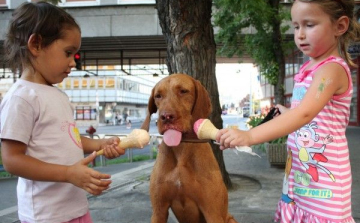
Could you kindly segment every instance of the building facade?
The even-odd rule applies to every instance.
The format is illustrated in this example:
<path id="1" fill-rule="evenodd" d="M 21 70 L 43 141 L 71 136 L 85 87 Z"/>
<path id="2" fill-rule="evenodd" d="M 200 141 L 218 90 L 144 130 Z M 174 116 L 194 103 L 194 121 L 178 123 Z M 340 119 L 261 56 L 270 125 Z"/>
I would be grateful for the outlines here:
<path id="1" fill-rule="evenodd" d="M 163 76 L 154 77 L 151 75 L 124 75 L 120 72 L 112 71 L 105 71 L 96 76 L 92 75 L 83 75 L 84 71 L 76 72 L 61 83 L 56 86 L 64 91 L 69 97 L 74 107 L 75 111 L 74 117 L 79 126 L 96 126 L 100 123 L 115 125 L 124 124 L 129 121 L 143 121 L 146 115 L 148 101 L 153 87 Z"/>

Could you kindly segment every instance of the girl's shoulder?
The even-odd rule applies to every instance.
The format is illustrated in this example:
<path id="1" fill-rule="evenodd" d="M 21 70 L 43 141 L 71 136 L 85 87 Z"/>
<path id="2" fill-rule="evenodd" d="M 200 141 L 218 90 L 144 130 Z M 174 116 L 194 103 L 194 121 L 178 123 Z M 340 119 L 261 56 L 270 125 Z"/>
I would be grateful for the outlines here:
<path id="1" fill-rule="evenodd" d="M 350 69 L 348 65 L 343 58 L 334 56 L 329 56 L 329 57 L 317 63 L 313 63 L 313 61 L 309 60 L 304 63 L 301 67 L 298 74 L 296 75 L 295 75 L 294 79 L 296 82 L 300 82 L 304 80 L 307 76 L 312 77 L 319 70 L 324 70 L 336 71 L 334 72 L 340 71 L 337 69 L 341 69 L 345 70 L 348 75 L 350 74 Z"/>
<path id="2" fill-rule="evenodd" d="M 313 70 L 324 64 L 331 62 L 341 63 L 342 64 L 348 66 L 346 62 L 343 58 L 335 56 L 330 56 L 322 60 L 317 62 L 310 60 L 307 61 L 301 65 L 300 70 Z"/>
<path id="3" fill-rule="evenodd" d="M 10 89 L 6 94 L 5 97 L 19 97 L 27 101 L 32 99 L 36 98 L 38 93 L 36 89 L 30 84 L 28 84 L 32 82 L 25 81 L 20 79 L 14 83 Z"/>
<path id="4" fill-rule="evenodd" d="M 39 84 L 20 79 L 18 79 L 12 86 L 8 93 L 5 95 L 18 96 L 22 98 L 33 99 L 37 97 L 48 97 L 49 95 L 56 94 L 61 94 L 66 95 L 66 94 L 56 87 Z"/>
<path id="5" fill-rule="evenodd" d="M 350 69 L 348 64 L 347 64 L 343 58 L 334 56 L 329 56 L 329 57 L 322 61 L 314 65 L 309 69 L 306 71 L 313 73 L 314 73 L 318 70 L 323 69 L 331 69 L 329 70 L 336 69 L 333 71 L 339 71 L 335 68 L 341 69 L 341 67 L 348 73 L 350 73 Z"/>
<path id="6" fill-rule="evenodd" d="M 349 67 L 345 60 L 344 59 L 340 57 L 331 56 L 329 57 L 322 62 L 321 61 L 320 65 L 333 62 L 336 63 L 337 63 L 343 66 L 344 67 Z"/>
<path id="7" fill-rule="evenodd" d="M 340 57 L 330 56 L 330 57 L 319 63 L 313 70 L 315 71 L 319 69 L 324 69 L 329 73 L 333 73 L 331 72 L 338 74 L 338 72 L 344 72 L 344 70 L 347 75 L 350 75 L 350 68 L 349 66 L 344 59 Z"/>
<path id="8" fill-rule="evenodd" d="M 348 65 L 343 58 L 334 56 L 329 56 L 329 57 L 322 61 L 314 65 L 312 69 L 310 69 L 314 71 L 326 64 L 331 63 L 336 63 L 342 66 L 343 67 L 348 69 L 349 67 Z"/>

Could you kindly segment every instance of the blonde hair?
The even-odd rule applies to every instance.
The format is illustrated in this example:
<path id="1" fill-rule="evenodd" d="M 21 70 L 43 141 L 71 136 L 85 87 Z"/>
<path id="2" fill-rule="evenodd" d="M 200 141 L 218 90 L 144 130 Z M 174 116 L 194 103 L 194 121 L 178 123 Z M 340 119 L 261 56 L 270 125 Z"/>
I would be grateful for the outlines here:
<path id="1" fill-rule="evenodd" d="M 341 17 L 346 15 L 349 19 L 349 26 L 347 31 L 341 36 L 339 38 L 338 48 L 341 56 L 351 67 L 357 67 L 352 60 L 351 56 L 348 52 L 348 48 L 350 44 L 360 40 L 360 26 L 355 17 L 354 9 L 355 5 L 354 0 L 295 0 L 298 1 L 318 4 L 326 14 L 328 14 L 333 22 L 337 21 Z"/>

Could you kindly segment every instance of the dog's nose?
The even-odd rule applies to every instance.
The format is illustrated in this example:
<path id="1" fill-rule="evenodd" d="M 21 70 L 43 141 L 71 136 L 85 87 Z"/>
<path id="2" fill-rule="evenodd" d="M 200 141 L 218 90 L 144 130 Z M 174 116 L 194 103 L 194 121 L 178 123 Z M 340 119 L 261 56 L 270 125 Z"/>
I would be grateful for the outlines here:
<path id="1" fill-rule="evenodd" d="M 175 116 L 174 115 L 170 113 L 164 112 L 160 117 L 163 122 L 170 122 L 174 120 L 175 118 Z"/>

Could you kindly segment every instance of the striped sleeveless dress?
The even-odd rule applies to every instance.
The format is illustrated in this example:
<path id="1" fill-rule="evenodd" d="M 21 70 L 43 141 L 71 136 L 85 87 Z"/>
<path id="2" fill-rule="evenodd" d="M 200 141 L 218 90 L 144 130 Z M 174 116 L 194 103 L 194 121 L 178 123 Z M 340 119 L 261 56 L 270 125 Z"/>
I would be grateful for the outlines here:
<path id="1" fill-rule="evenodd" d="M 291 108 L 296 107 L 300 102 L 307 91 L 312 81 L 315 71 L 321 66 L 328 63 L 337 63 L 344 67 L 348 76 L 349 83 L 349 87 L 347 91 L 341 95 L 335 95 L 312 121 L 288 136 L 288 156 L 283 184 L 282 196 L 279 202 L 275 216 L 275 222 L 288 223 L 292 222 L 297 223 L 355 223 L 351 210 L 351 189 L 352 179 L 347 141 L 345 134 L 346 129 L 349 119 L 351 98 L 353 90 L 350 71 L 348 66 L 345 61 L 341 58 L 331 56 L 311 69 L 304 71 L 307 64 L 311 61 L 306 62 L 301 68 L 298 75 L 295 76 L 295 84 L 292 97 Z M 324 83 L 320 84 L 319 88 L 324 87 L 328 84 L 324 79 Z"/>

